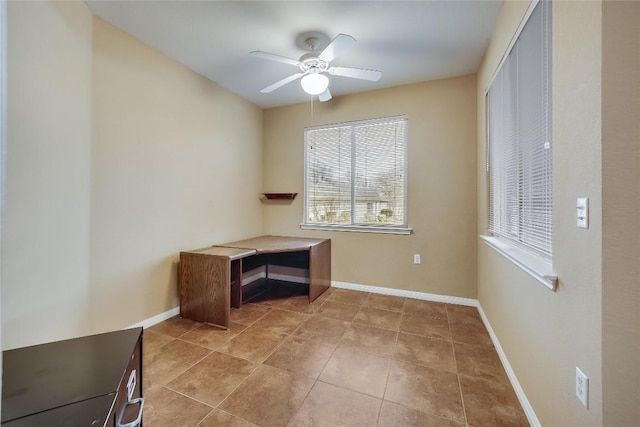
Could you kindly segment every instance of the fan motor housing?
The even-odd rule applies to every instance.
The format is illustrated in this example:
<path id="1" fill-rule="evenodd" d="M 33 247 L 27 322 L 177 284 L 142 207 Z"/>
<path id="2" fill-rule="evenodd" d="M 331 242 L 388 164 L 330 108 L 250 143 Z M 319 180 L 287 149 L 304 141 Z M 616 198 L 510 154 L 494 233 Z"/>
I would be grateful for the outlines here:
<path id="1" fill-rule="evenodd" d="M 300 68 L 303 73 L 308 71 L 313 72 L 324 72 L 328 71 L 328 63 L 318 58 L 315 53 L 308 53 L 303 55 L 300 59 Z"/>

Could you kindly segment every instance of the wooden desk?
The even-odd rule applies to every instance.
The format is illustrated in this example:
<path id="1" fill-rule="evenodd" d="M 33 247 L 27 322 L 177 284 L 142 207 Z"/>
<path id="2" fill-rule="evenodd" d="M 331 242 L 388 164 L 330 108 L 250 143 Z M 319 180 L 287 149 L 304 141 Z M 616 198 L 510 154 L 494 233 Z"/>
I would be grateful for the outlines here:
<path id="1" fill-rule="evenodd" d="M 309 291 L 309 302 L 313 301 L 331 286 L 331 239 L 318 239 L 272 236 L 262 236 L 254 238 L 180 253 L 180 314 L 184 317 L 229 328 L 230 306 L 241 307 L 243 300 L 243 277 L 248 270 L 262 265 L 266 266 L 266 277 L 269 278 L 268 271 L 269 265 L 308 269 Z"/>
<path id="2" fill-rule="evenodd" d="M 142 406 L 142 328 L 136 328 L 9 350 L 3 352 L 2 415 L 2 427 L 21 427 L 38 426 L 57 427 L 116 426 L 120 416 L 123 425 L 139 418 L 141 427 Z"/>

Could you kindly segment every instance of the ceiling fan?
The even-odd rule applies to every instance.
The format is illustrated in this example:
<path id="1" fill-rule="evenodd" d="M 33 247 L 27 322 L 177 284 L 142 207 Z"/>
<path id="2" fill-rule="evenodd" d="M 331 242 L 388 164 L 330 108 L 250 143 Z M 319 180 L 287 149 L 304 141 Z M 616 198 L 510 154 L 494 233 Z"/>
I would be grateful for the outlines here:
<path id="1" fill-rule="evenodd" d="M 338 34 L 325 49 L 320 52 L 317 51 L 320 43 L 319 39 L 313 36 L 305 39 L 305 43 L 309 48 L 310 52 L 303 55 L 297 60 L 261 51 L 251 51 L 252 56 L 293 65 L 299 68 L 300 72 L 293 74 L 262 89 L 260 93 L 269 93 L 300 78 L 302 87 L 309 95 L 317 95 L 320 102 L 331 100 L 331 94 L 328 88 L 329 80 L 326 74 L 373 81 L 378 81 L 382 75 L 381 71 L 344 67 L 330 66 L 330 62 L 343 52 L 356 44 L 356 40 L 352 36 L 344 34 Z"/>

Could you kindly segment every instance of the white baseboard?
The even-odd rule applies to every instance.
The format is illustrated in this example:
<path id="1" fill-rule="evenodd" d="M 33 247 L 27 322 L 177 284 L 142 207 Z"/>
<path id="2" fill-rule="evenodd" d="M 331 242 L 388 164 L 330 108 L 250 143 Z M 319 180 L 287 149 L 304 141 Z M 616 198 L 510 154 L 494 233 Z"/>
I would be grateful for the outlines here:
<path id="1" fill-rule="evenodd" d="M 541 424 L 537 417 L 533 408 L 527 398 L 505 354 L 496 335 L 491 326 L 480 304 L 477 305 L 477 306 L 483 322 L 489 334 L 507 375 L 529 422 L 532 427 L 541 427 Z"/>
<path id="2" fill-rule="evenodd" d="M 332 281 L 332 286 L 337 288 L 348 289 L 379 294 L 396 296 L 424 300 L 447 303 L 478 307 L 478 301 L 474 299 L 468 298 L 449 296 L 420 292 L 404 290 L 382 287 L 349 283 L 345 282 Z"/>
<path id="3" fill-rule="evenodd" d="M 517 378 L 515 373 L 511 367 L 496 335 L 478 300 L 469 298 L 457 297 L 413 291 L 343 282 L 336 281 L 332 281 L 332 287 L 388 295 L 432 301 L 477 307 L 483 322 L 489 334 L 503 366 L 506 372 L 528 420 L 532 427 L 540 427 L 541 425 Z M 147 328 L 179 314 L 180 310 L 178 306 L 167 311 L 131 325 L 126 328 L 140 327 Z"/>
<path id="4" fill-rule="evenodd" d="M 180 313 L 180 306 L 171 309 L 167 311 L 151 317 L 134 324 L 128 326 L 124 329 L 139 327 L 148 328 L 154 325 L 177 315 Z"/>

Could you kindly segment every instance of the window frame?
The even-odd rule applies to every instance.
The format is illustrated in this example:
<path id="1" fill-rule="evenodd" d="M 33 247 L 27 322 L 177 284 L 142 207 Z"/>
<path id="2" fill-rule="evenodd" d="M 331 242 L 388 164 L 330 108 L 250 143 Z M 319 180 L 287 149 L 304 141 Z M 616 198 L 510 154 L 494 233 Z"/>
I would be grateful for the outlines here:
<path id="1" fill-rule="evenodd" d="M 490 116 L 489 93 L 496 79 L 499 75 L 513 48 L 518 41 L 522 32 L 536 8 L 542 2 L 548 2 L 547 7 L 551 7 L 551 0 L 534 0 L 530 5 L 494 73 L 485 91 L 485 100 L 486 148 L 486 178 L 487 188 L 486 197 L 487 203 L 486 207 L 487 211 L 486 235 L 480 236 L 487 245 L 528 273 L 541 283 L 554 292 L 557 288 L 558 279 L 553 269 L 552 260 L 552 253 L 547 255 L 531 249 L 514 240 L 497 235 L 493 235 L 490 230 L 490 213 L 492 209 L 490 192 L 491 188 L 490 154 L 491 138 L 490 131 L 491 127 Z M 544 37 L 551 37 L 551 33 L 542 35 Z M 552 49 L 552 43 L 550 40 L 550 58 Z M 518 205 L 522 204 L 524 200 L 518 200 Z M 551 246 L 553 246 L 553 237 L 551 236 Z M 550 167 L 553 172 L 553 162 Z M 553 216 L 553 205 L 551 208 Z M 552 83 L 550 89 L 552 93 Z"/>
<path id="2" fill-rule="evenodd" d="M 313 126 L 304 128 L 304 176 L 303 217 L 299 228 L 311 230 L 346 231 L 388 234 L 411 234 L 412 230 L 408 225 L 408 199 L 407 195 L 408 185 L 408 140 L 409 124 L 407 115 L 394 116 Z M 361 223 L 355 222 L 352 215 L 351 224 L 317 223 L 308 222 L 309 199 L 308 195 L 309 187 L 309 166 L 308 161 L 309 131 L 347 127 L 352 130 L 352 154 L 356 151 L 354 132 L 354 128 L 362 125 L 387 123 L 400 121 L 404 122 L 403 160 L 402 165 L 404 174 L 403 183 L 404 198 L 403 203 L 403 224 L 394 225 L 390 224 Z M 351 171 L 352 175 L 351 186 L 351 205 L 354 206 L 355 186 L 353 176 L 356 161 L 354 156 L 351 161 Z"/>

